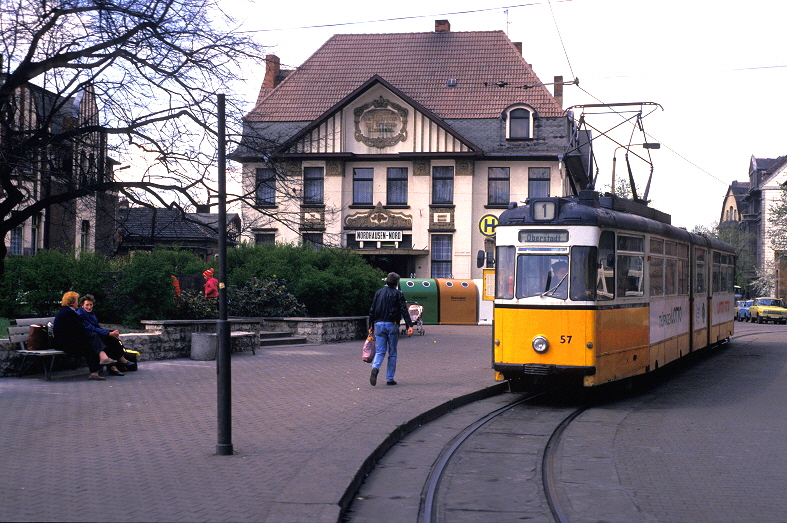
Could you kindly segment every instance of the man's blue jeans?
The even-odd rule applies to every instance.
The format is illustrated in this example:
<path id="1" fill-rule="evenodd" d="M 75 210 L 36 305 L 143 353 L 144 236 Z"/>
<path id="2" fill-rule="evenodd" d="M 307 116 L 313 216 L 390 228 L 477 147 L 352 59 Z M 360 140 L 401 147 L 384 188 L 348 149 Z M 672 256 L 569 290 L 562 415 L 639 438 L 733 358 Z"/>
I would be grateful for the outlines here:
<path id="1" fill-rule="evenodd" d="M 387 349 L 388 353 L 388 360 L 386 372 L 386 379 L 388 382 L 393 381 L 396 368 L 397 352 L 397 347 L 399 335 L 399 326 L 392 322 L 376 322 L 374 325 L 374 331 L 376 343 L 376 353 L 371 367 L 378 369 L 381 368 Z"/>

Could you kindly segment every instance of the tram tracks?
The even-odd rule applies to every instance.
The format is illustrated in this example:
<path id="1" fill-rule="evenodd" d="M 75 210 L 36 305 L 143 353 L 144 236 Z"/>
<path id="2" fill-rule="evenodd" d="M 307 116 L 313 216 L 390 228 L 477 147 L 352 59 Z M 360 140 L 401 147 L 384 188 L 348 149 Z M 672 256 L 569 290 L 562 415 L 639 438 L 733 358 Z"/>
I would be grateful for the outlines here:
<path id="1" fill-rule="evenodd" d="M 548 393 L 542 392 L 530 395 L 487 414 L 468 426 L 447 444 L 431 468 L 424 488 L 418 519 L 419 523 L 441 523 L 448 520 L 446 516 L 447 501 L 443 498 L 447 496 L 444 479 L 453 461 L 460 456 L 475 435 L 481 434 L 487 426 L 496 431 L 492 424 L 502 416 L 517 408 L 547 397 Z M 541 437 L 540 448 L 541 492 L 552 516 L 557 523 L 564 523 L 570 521 L 567 508 L 562 503 L 560 493 L 560 483 L 555 469 L 559 464 L 556 458 L 562 436 L 571 423 L 587 409 L 587 404 L 577 407 L 573 406 L 548 409 L 554 427 L 547 437 Z M 544 405 L 533 405 L 534 409 L 544 408 Z M 501 507 L 502 511 L 507 511 L 507 507 Z"/>
<path id="2" fill-rule="evenodd" d="M 384 510 L 388 521 L 417 521 L 421 523 L 438 523 L 457 520 L 499 521 L 515 519 L 568 522 L 567 497 L 562 492 L 559 470 L 560 462 L 559 452 L 561 439 L 567 429 L 589 406 L 576 398 L 557 397 L 551 393 L 540 392 L 523 395 L 513 400 L 502 397 L 471 413 L 456 413 L 460 418 L 442 420 L 444 427 L 440 429 L 438 420 L 424 427 L 428 432 L 406 436 L 397 452 L 382 459 L 369 479 L 361 488 L 342 521 L 359 523 L 378 520 Z M 435 446 L 435 434 L 443 434 L 442 442 Z M 393 514 L 388 511 L 395 505 L 401 513 Z"/>

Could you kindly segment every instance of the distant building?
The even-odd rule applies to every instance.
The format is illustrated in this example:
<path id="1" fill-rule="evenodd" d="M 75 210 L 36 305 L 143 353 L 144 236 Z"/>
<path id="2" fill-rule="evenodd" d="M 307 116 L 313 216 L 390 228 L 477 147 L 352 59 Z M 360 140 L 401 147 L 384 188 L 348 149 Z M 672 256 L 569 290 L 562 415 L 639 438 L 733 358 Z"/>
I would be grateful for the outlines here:
<path id="1" fill-rule="evenodd" d="M 211 261 L 218 252 L 218 214 L 202 213 L 185 213 L 176 209 L 141 207 L 131 208 L 121 204 L 117 234 L 117 255 L 122 256 L 134 251 L 151 251 L 156 247 L 178 247 L 192 252 L 205 261 Z M 237 245 L 241 228 L 240 216 L 235 213 L 227 213 L 227 246 L 232 247 Z"/>
<path id="2" fill-rule="evenodd" d="M 773 264 L 777 272 L 777 292 L 779 296 L 787 294 L 787 276 L 779 267 L 784 264 L 784 260 L 777 260 L 777 255 L 771 244 L 769 232 L 769 218 L 770 208 L 781 198 L 781 192 L 787 181 L 787 155 L 776 158 L 757 158 L 752 155 L 749 166 L 749 180 L 745 182 L 734 181 L 729 187 L 724 198 L 719 222 L 721 226 L 735 226 L 751 235 L 756 267 L 762 268 Z"/>
<path id="3" fill-rule="evenodd" d="M 94 89 L 88 84 L 77 96 L 65 99 L 45 89 L 30 84 L 16 90 L 10 100 L 9 114 L 14 114 L 7 132 L 0 135 L 0 142 L 17 140 L 26 144 L 25 136 L 30 136 L 32 131 L 44 133 L 43 146 L 21 150 L 22 162 L 12 175 L 12 180 L 26 195 L 19 208 L 24 208 L 43 198 L 71 191 L 89 182 L 112 179 L 115 162 L 107 156 L 107 135 L 98 131 L 48 143 L 46 136 L 53 136 L 73 128 L 99 124 L 99 114 Z M 114 234 L 117 216 L 117 193 L 98 193 L 49 206 L 8 233 L 4 239 L 9 255 L 32 256 L 40 249 L 57 249 L 78 254 L 83 251 L 95 251 L 109 256 L 115 251 Z"/>
<path id="4" fill-rule="evenodd" d="M 587 142 L 562 107 L 562 78 L 556 77 L 552 94 L 522 56 L 521 44 L 511 42 L 503 31 L 452 32 L 448 20 L 437 20 L 434 32 L 387 34 L 336 34 L 294 71 L 283 75 L 276 56 L 270 56 L 257 103 L 245 118 L 243 142 L 230 156 L 243 164 L 244 192 L 255 195 L 256 203 L 242 208 L 246 239 L 258 243 L 274 241 L 348 247 L 384 271 L 396 271 L 403 276 L 477 278 L 476 251 L 492 251 L 496 218 L 510 204 L 535 196 L 561 196 L 574 193 L 567 171 L 577 180 L 587 180 Z"/>

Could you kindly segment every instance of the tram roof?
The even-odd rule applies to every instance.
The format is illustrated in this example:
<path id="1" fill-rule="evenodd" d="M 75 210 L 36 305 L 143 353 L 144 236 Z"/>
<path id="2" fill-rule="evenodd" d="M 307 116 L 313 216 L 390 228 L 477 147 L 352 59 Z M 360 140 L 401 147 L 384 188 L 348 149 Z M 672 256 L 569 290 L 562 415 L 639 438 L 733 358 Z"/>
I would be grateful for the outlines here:
<path id="1" fill-rule="evenodd" d="M 710 238 L 689 232 L 685 229 L 671 225 L 671 216 L 641 203 L 611 195 L 600 196 L 598 192 L 583 190 L 578 197 L 532 198 L 527 200 L 524 206 L 517 206 L 514 202 L 500 215 L 498 226 L 534 225 L 541 226 L 551 225 L 570 226 L 580 225 L 652 234 L 703 245 L 725 251 L 734 251 L 732 246 L 715 238 Z M 544 201 L 555 201 L 557 206 L 554 220 L 548 221 L 534 219 L 532 211 L 533 204 Z"/>

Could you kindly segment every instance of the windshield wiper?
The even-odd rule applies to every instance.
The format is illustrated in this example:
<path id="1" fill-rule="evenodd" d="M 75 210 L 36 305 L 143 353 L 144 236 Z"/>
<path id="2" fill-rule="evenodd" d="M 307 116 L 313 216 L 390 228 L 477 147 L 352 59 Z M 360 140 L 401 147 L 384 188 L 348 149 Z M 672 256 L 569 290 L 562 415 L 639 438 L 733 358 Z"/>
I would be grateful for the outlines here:
<path id="1" fill-rule="evenodd" d="M 548 295 L 551 296 L 555 293 L 560 285 L 561 285 L 568 275 L 566 273 L 554 287 L 540 294 L 541 297 Z"/>

